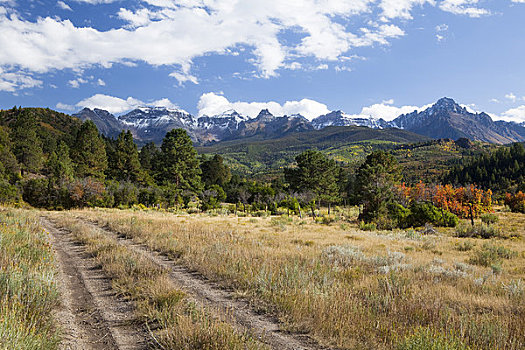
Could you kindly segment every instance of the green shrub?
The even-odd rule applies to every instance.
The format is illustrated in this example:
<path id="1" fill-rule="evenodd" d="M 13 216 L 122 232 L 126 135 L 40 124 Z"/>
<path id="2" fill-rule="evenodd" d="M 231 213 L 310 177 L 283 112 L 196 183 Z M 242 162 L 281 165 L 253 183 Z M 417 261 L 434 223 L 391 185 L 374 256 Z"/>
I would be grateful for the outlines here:
<path id="1" fill-rule="evenodd" d="M 496 214 L 492 213 L 486 213 L 481 216 L 481 221 L 486 224 L 493 224 L 498 222 L 499 221 L 499 217 Z"/>
<path id="2" fill-rule="evenodd" d="M 464 242 L 459 242 L 455 244 L 455 249 L 463 252 L 472 250 L 475 245 L 471 242 L 470 241 L 466 241 Z"/>
<path id="3" fill-rule="evenodd" d="M 469 261 L 472 265 L 473 264 L 486 267 L 499 266 L 501 265 L 503 259 L 510 259 L 517 256 L 517 252 L 515 252 L 503 246 L 496 246 L 488 244 L 484 244 L 482 248 L 474 252 Z"/>
<path id="4" fill-rule="evenodd" d="M 377 229 L 377 225 L 374 223 L 366 223 L 363 221 L 361 221 L 359 225 L 359 228 L 364 231 L 376 231 Z"/>
<path id="5" fill-rule="evenodd" d="M 464 224 L 460 225 L 456 228 L 456 236 L 462 238 L 479 238 L 488 239 L 496 237 L 501 237 L 501 233 L 498 227 L 481 223 L 482 224 L 477 224 L 473 226 L 468 224 Z"/>
<path id="6" fill-rule="evenodd" d="M 446 210 L 440 209 L 436 207 L 430 203 L 415 203 L 410 206 L 410 214 L 407 220 L 408 227 L 412 226 L 417 227 L 422 226 L 428 223 L 438 226 L 451 227 L 455 227 L 459 221 L 458 217 L 454 214 Z"/>

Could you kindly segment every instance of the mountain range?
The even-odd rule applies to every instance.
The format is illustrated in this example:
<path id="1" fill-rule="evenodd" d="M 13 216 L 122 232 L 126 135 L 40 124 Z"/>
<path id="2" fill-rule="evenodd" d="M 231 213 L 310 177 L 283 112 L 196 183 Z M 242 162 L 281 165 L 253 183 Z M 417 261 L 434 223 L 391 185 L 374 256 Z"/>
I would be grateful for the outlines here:
<path id="1" fill-rule="evenodd" d="M 183 110 L 160 107 L 141 107 L 118 117 L 104 110 L 86 108 L 73 115 L 83 120 L 91 119 L 103 134 L 109 137 L 115 137 L 122 130 L 131 130 L 136 140 L 142 144 L 149 142 L 160 144 L 165 134 L 171 129 L 184 128 L 196 144 L 204 145 L 224 141 L 248 138 L 264 140 L 280 138 L 291 133 L 313 131 L 336 126 L 360 126 L 376 129 L 396 128 L 436 139 L 448 138 L 455 139 L 462 138 L 500 144 L 525 141 L 525 124 L 518 124 L 513 122 L 495 121 L 486 113 L 473 113 L 449 98 L 443 98 L 425 110 L 402 115 L 391 121 L 369 117 L 357 117 L 348 115 L 341 111 L 335 111 L 319 116 L 311 121 L 300 115 L 276 116 L 265 108 L 254 118 L 245 117 L 232 109 L 217 115 L 196 117 Z"/>

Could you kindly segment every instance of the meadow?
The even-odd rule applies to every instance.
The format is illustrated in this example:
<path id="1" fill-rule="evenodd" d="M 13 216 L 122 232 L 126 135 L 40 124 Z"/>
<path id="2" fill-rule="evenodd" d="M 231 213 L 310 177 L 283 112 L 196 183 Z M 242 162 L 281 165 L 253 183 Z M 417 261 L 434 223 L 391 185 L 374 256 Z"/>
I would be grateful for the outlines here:
<path id="1" fill-rule="evenodd" d="M 136 209 L 134 210 L 96 209 L 46 213 L 58 224 L 81 233 L 86 222 L 92 223 L 160 252 L 234 293 L 238 298 L 246 300 L 263 313 L 275 315 L 280 320 L 285 331 L 308 334 L 323 346 L 351 349 L 522 349 L 525 345 L 525 214 L 508 213 L 499 207 L 490 229 L 497 234 L 488 239 L 472 237 L 460 238 L 461 229 L 416 229 L 385 231 L 361 231 L 356 221 L 357 209 L 339 209 L 334 216 L 316 222 L 311 218 L 280 216 L 237 216 L 222 210 L 204 214 Z M 112 248 L 104 248 L 103 237 L 90 237 L 80 233 L 81 240 L 88 245 L 111 276 L 116 277 L 115 285 L 145 308 L 142 313 L 153 319 L 167 319 L 166 329 L 176 329 L 180 323 L 171 321 L 150 305 L 158 305 L 159 296 L 143 294 L 142 285 L 154 285 L 162 300 L 174 300 L 164 295 L 174 288 L 158 282 L 164 274 L 160 270 L 148 277 L 114 269 L 113 262 L 118 260 Z M 223 344 L 238 344 L 231 347 L 261 347 L 256 341 L 229 330 L 227 324 L 217 321 L 211 329 L 220 329 Z M 180 333 L 165 331 L 165 344 L 176 341 L 168 335 Z M 209 325 L 198 318 L 190 318 L 188 322 Z"/>

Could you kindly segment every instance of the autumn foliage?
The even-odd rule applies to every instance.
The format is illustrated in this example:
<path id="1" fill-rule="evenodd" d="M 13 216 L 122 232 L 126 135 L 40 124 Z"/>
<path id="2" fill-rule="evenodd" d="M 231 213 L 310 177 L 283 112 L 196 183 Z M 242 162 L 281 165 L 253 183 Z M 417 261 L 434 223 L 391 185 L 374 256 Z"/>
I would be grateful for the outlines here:
<path id="1" fill-rule="evenodd" d="M 505 200 L 505 204 L 510 207 L 511 211 L 516 212 L 525 213 L 525 193 L 524 193 L 520 191 L 513 195 L 509 193 L 506 194 Z"/>
<path id="2" fill-rule="evenodd" d="M 435 206 L 451 212 L 462 218 L 478 217 L 481 214 L 492 211 L 492 190 L 485 191 L 472 185 L 465 187 L 454 187 L 450 185 L 438 185 L 430 186 L 421 182 L 416 185 L 411 187 L 404 183 L 398 186 L 398 194 L 400 203 L 407 206 L 413 203 L 422 202 L 430 202 Z"/>

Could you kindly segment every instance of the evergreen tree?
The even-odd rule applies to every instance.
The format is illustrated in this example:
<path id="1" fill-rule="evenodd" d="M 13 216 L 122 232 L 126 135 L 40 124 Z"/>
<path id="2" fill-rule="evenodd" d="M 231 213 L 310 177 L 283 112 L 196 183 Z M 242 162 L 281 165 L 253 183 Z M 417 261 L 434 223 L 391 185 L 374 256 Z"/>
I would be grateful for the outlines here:
<path id="1" fill-rule="evenodd" d="M 387 220 L 388 214 L 387 205 L 393 201 L 395 193 L 395 186 L 401 181 L 401 173 L 397 161 L 394 156 L 383 151 L 376 151 L 366 157 L 365 161 L 357 171 L 355 189 L 355 195 L 361 205 L 363 203 L 363 210 L 359 219 L 367 222 Z"/>
<path id="2" fill-rule="evenodd" d="M 142 180 L 142 173 L 137 146 L 134 142 L 131 132 L 129 131 L 122 131 L 119 135 L 115 143 L 115 147 L 114 151 L 109 158 L 109 173 L 111 178 L 120 181 L 126 181 L 137 182 Z"/>
<path id="3" fill-rule="evenodd" d="M 46 164 L 46 167 L 51 178 L 58 181 L 65 181 L 67 182 L 72 180 L 74 176 L 74 166 L 69 154 L 69 147 L 62 141 L 57 148 L 57 150 L 50 155 Z"/>
<path id="4" fill-rule="evenodd" d="M 226 164 L 225 166 L 223 157 L 219 155 L 215 155 L 210 159 L 202 161 L 201 165 L 202 175 L 202 180 L 207 187 L 214 185 L 218 185 L 222 187 L 229 182 L 231 177 L 231 173 L 229 168 Z"/>
<path id="5" fill-rule="evenodd" d="M 158 166 L 158 178 L 160 182 L 174 184 L 178 190 L 186 190 L 199 191 L 202 187 L 200 175 L 201 171 L 197 157 L 197 153 L 190 138 L 185 130 L 181 129 L 173 129 L 167 133 L 162 143 L 161 148 L 160 160 Z"/>
<path id="6" fill-rule="evenodd" d="M 104 140 L 99 135 L 97 127 L 91 120 L 87 120 L 82 125 L 78 133 L 74 147 L 72 151 L 72 158 L 76 165 L 76 175 L 81 178 L 90 177 L 100 180 L 104 180 L 105 176 L 104 173 L 107 167 L 107 159 Z"/>
<path id="7" fill-rule="evenodd" d="M 37 135 L 37 123 L 35 118 L 32 113 L 26 112 L 28 113 L 23 112 L 17 114 L 13 125 L 11 139 L 14 140 L 14 153 L 21 166 L 23 172 L 37 173 L 41 170 L 44 160 L 41 141 Z"/>
<path id="8" fill-rule="evenodd" d="M 0 125 L 0 177 L 9 181 L 13 181 L 20 176 L 20 167 L 16 158 L 12 151 L 12 144 L 8 132 L 6 128 Z"/>
<path id="9" fill-rule="evenodd" d="M 285 170 L 285 180 L 290 186 L 292 192 L 302 193 L 311 192 L 315 195 L 314 200 L 324 202 L 330 204 L 340 200 L 338 181 L 338 177 L 339 171 L 335 161 L 327 157 L 320 151 L 309 150 L 302 153 L 296 157 L 297 168 L 289 168 Z"/>
<path id="10" fill-rule="evenodd" d="M 155 165 L 155 161 L 158 157 L 159 151 L 153 142 L 151 142 L 142 147 L 139 154 L 139 158 L 142 169 L 149 171 L 153 170 Z"/>

